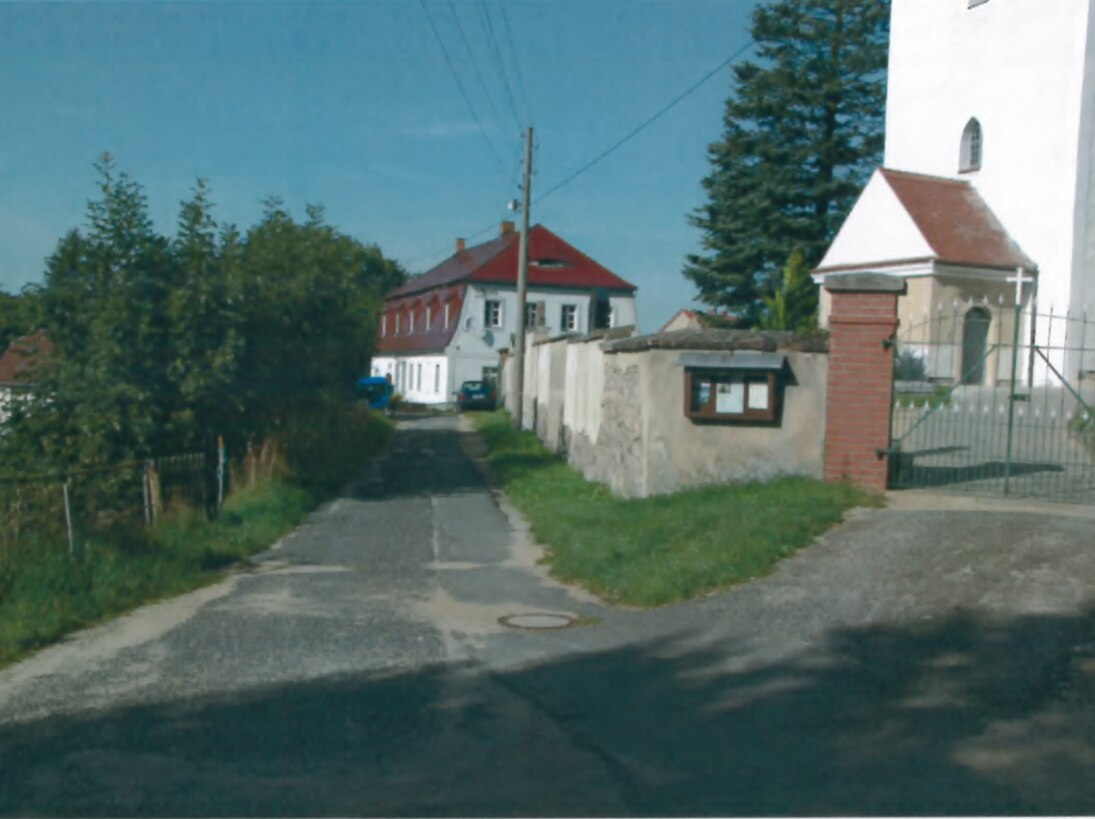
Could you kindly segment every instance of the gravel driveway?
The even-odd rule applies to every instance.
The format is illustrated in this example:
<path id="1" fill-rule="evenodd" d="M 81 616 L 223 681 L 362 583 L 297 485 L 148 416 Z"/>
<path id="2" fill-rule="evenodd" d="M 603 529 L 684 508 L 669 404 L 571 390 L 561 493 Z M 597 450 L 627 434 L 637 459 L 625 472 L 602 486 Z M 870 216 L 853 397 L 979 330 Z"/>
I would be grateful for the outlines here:
<path id="1" fill-rule="evenodd" d="M 455 417 L 407 421 L 358 483 L 244 571 L 220 584 L 143 610 L 86 632 L 0 673 L 0 813 L 7 815 L 721 815 L 1094 813 L 1095 798 L 1095 518 L 1081 509 L 1012 506 L 911 494 L 896 496 L 889 509 L 861 511 L 766 579 L 701 600 L 651 611 L 615 610 L 547 578 L 521 522 L 486 487 L 472 459 L 482 446 Z M 498 618 L 527 612 L 566 613 L 580 618 L 573 628 L 547 632 L 505 628 Z"/>

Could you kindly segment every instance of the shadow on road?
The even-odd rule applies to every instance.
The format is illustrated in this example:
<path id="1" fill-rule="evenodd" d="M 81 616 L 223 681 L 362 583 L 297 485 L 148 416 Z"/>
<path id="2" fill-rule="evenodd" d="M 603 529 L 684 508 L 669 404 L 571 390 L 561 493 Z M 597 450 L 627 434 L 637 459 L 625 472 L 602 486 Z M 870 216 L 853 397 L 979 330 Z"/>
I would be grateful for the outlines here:
<path id="1" fill-rule="evenodd" d="M 363 477 L 350 488 L 349 497 L 371 500 L 456 494 L 485 489 L 484 477 L 466 453 L 483 454 L 481 440 L 473 433 L 455 429 L 455 419 L 448 417 L 427 417 L 402 421 L 386 447 L 374 460 Z"/>
<path id="2" fill-rule="evenodd" d="M 82 718 L 52 718 L 0 728 L 0 813 L 7 815 L 575 815 L 1087 814 L 1095 812 L 1093 681 L 1095 674 L 1095 611 L 1079 616 L 1029 616 L 998 622 L 958 612 L 915 628 L 876 627 L 843 631 L 796 658 L 734 668 L 743 647 L 721 644 L 701 649 L 681 638 L 555 661 L 507 673 L 489 673 L 470 667 L 435 667 L 405 674 L 353 676 L 248 692 L 245 696 L 128 708 Z"/>

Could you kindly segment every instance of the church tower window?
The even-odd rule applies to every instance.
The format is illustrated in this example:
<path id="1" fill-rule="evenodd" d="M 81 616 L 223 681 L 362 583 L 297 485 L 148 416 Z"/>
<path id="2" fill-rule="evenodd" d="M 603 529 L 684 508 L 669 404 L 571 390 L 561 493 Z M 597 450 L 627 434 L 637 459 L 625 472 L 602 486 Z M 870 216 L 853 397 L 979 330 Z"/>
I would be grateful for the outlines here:
<path id="1" fill-rule="evenodd" d="M 976 118 L 971 118 L 965 127 L 961 139 L 959 172 L 970 172 L 980 170 L 982 161 L 983 141 L 982 127 Z"/>

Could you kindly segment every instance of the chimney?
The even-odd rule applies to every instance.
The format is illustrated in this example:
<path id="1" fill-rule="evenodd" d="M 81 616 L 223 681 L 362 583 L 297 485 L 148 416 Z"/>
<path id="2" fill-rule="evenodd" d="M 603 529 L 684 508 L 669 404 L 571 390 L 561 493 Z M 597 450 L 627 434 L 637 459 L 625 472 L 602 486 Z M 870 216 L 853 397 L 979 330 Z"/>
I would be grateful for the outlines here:
<path id="1" fill-rule="evenodd" d="M 457 238 L 455 248 L 457 254 L 464 252 L 466 245 L 466 240 L 463 238 Z"/>
<path id="2" fill-rule="evenodd" d="M 511 221 L 502 221 L 500 224 L 500 236 L 505 236 L 514 232 L 515 230 L 515 222 Z"/>

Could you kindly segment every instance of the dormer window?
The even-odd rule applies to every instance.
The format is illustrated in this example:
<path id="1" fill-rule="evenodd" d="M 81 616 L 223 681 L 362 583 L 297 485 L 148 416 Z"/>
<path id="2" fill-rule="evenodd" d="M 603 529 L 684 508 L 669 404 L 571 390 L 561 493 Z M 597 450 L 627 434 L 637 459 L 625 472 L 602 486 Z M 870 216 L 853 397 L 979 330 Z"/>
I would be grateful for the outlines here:
<path id="1" fill-rule="evenodd" d="M 959 172 L 964 173 L 976 171 L 981 169 L 983 148 L 983 137 L 981 125 L 976 118 L 971 118 L 966 125 L 961 138 Z"/>

